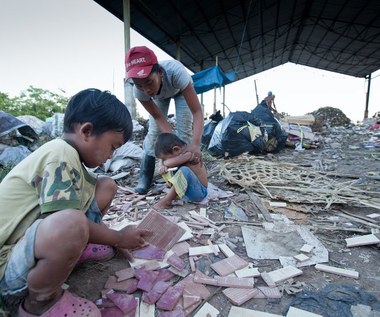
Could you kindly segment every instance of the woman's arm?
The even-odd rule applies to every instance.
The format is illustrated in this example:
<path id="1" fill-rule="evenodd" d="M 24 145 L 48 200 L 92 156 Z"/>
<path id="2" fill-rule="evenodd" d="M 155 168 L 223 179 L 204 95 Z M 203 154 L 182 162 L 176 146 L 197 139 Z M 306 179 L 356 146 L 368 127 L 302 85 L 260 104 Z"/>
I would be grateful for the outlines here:
<path id="1" fill-rule="evenodd" d="M 191 82 L 182 92 L 189 107 L 192 113 L 193 117 L 193 139 L 192 143 L 188 148 L 190 152 L 198 153 L 200 156 L 200 148 L 201 138 L 203 133 L 203 129 L 204 125 L 202 109 L 199 100 Z"/>

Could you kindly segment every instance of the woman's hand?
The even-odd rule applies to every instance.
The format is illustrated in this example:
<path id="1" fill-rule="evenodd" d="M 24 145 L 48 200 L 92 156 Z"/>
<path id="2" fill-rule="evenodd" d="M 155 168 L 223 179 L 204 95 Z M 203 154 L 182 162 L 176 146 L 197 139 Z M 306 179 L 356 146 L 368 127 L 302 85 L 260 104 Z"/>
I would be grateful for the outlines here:
<path id="1" fill-rule="evenodd" d="M 186 151 L 193 153 L 193 156 L 191 162 L 194 164 L 196 164 L 200 162 L 202 158 L 202 154 L 199 146 L 192 143 L 193 144 L 188 145 L 186 149 Z"/>

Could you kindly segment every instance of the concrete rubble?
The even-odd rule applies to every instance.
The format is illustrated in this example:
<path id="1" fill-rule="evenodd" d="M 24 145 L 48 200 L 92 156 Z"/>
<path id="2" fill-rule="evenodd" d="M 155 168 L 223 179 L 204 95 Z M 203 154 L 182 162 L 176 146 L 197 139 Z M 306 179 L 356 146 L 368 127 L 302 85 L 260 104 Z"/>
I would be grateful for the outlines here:
<path id="1" fill-rule="evenodd" d="M 297 130 L 291 127 L 293 118 L 283 124 L 289 132 L 296 131 L 288 147 L 279 153 L 255 157 L 243 156 L 227 161 L 204 157 L 209 173 L 210 195 L 201 205 L 179 202 L 157 215 L 150 207 L 165 194 L 165 184 L 156 176 L 154 185 L 146 196 L 137 195 L 132 189 L 137 180 L 139 159 L 134 166 L 122 167 L 112 172 L 100 169 L 95 172 L 112 176 L 119 185 L 117 196 L 103 221 L 108 227 L 118 230 L 128 225 L 137 225 L 155 232 L 146 248 L 133 251 L 134 261 L 130 262 L 120 255 L 105 264 L 89 264 L 74 271 L 67 283 L 72 292 L 86 293 L 100 308 L 103 316 L 230 316 L 289 316 L 322 316 L 319 310 L 301 305 L 301 295 L 311 291 L 317 292 L 327 285 L 342 284 L 352 285 L 373 295 L 370 302 L 353 298 L 349 308 L 355 316 L 377 316 L 380 309 L 378 271 L 380 228 L 380 151 L 380 129 L 376 127 L 376 118 L 355 125 L 346 121 L 344 116 L 330 109 L 319 109 L 313 116 L 319 118 Z M 79 274 L 92 269 L 103 278 L 101 285 L 86 288 Z M 248 162 L 249 177 L 245 183 L 231 181 L 241 174 L 241 160 Z M 232 174 L 223 173 L 223 168 Z M 225 168 L 228 164 L 235 169 Z"/>

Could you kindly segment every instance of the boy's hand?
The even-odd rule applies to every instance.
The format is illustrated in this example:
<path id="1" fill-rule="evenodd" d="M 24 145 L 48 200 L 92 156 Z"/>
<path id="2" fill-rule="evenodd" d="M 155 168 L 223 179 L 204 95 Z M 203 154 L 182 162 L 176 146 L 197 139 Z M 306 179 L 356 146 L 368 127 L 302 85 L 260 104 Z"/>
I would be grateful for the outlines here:
<path id="1" fill-rule="evenodd" d="M 148 230 L 144 229 L 137 229 L 135 225 L 130 225 L 120 230 L 121 236 L 121 238 L 118 244 L 117 243 L 117 248 L 124 249 L 130 249 L 130 250 L 142 247 L 146 245 L 146 242 L 144 238 L 145 237 L 152 235 L 152 232 Z"/>
<path id="2" fill-rule="evenodd" d="M 168 167 L 164 165 L 161 165 L 159 169 L 159 174 L 162 174 L 160 175 L 167 173 L 168 169 Z"/>

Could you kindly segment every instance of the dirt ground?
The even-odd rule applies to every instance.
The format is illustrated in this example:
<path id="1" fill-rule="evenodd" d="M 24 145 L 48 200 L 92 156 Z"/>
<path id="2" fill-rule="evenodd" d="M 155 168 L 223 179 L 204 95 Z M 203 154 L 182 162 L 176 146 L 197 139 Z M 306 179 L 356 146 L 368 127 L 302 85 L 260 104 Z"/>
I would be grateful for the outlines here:
<path id="1" fill-rule="evenodd" d="M 329 262 L 323 264 L 359 271 L 359 280 L 317 271 L 314 266 L 302 267 L 303 274 L 278 285 L 283 294 L 281 299 L 252 299 L 245 303 L 241 307 L 285 316 L 289 305 L 294 301 L 299 292 L 310 292 L 314 295 L 328 285 L 347 285 L 371 295 L 378 301 L 380 300 L 380 258 L 379 245 L 346 248 L 345 238 L 376 232 L 380 227 L 380 220 L 366 221 L 366 215 L 380 212 L 377 208 L 362 205 L 334 204 L 326 210 L 324 204 L 291 204 L 296 208 L 267 208 L 271 214 L 282 213 L 295 223 L 308 227 L 329 252 Z M 362 147 L 367 136 L 359 133 L 336 131 L 331 131 L 324 138 L 330 140 L 317 149 L 311 149 L 299 152 L 287 147 L 279 153 L 266 155 L 261 158 L 265 160 L 291 163 L 312 168 L 318 165 L 323 171 L 333 173 L 341 179 L 349 181 L 356 180 L 373 191 L 380 193 L 380 149 L 372 147 Z M 244 189 L 237 185 L 228 183 L 220 174 L 220 166 L 222 160 L 205 158 L 209 174 L 209 181 L 221 189 L 233 192 L 233 196 L 216 201 L 210 201 L 207 206 L 208 217 L 219 225 L 226 224 L 222 231 L 237 246 L 233 251 L 242 258 L 250 262 L 262 272 L 282 268 L 279 260 L 254 259 L 248 258 L 241 229 L 242 223 L 224 218 L 224 210 L 233 201 L 251 209 L 248 222 L 260 227 L 260 211 L 249 206 L 249 198 Z M 78 295 L 95 301 L 101 297 L 100 293 L 109 276 L 130 265 L 120 253 L 107 262 L 86 264 L 76 268 L 68 280 L 69 290 Z M 207 301 L 220 311 L 220 316 L 228 316 L 231 305 L 219 287 L 208 287 L 212 295 Z M 218 256 L 212 255 L 204 255 L 197 263 L 197 268 L 206 273 L 213 273 L 210 264 L 224 258 L 223 254 Z M 187 203 L 162 212 L 168 215 L 185 216 L 191 210 L 199 211 L 199 206 Z M 130 174 L 126 178 L 117 180 L 120 186 L 134 187 L 138 179 L 134 169 L 126 171 Z M 137 206 L 140 219 L 149 211 L 146 205 Z M 198 246 L 206 242 L 199 239 L 189 240 L 190 246 Z M 265 284 L 259 277 L 254 280 L 257 286 Z M 338 212 L 344 212 L 348 217 L 340 216 L 331 221 Z M 119 191 L 118 198 L 128 194 L 124 191 Z M 269 199 L 261 195 L 266 207 Z M 342 312 L 339 317 L 353 316 Z M 318 314 L 318 305 L 315 305 L 313 312 Z M 219 237 L 217 233 L 212 240 L 217 241 Z M 355 304 L 356 297 L 348 300 Z M 132 208 L 126 218 L 133 215 Z M 185 254 L 182 259 L 188 261 Z M 379 301 L 376 308 L 380 309 Z"/>

